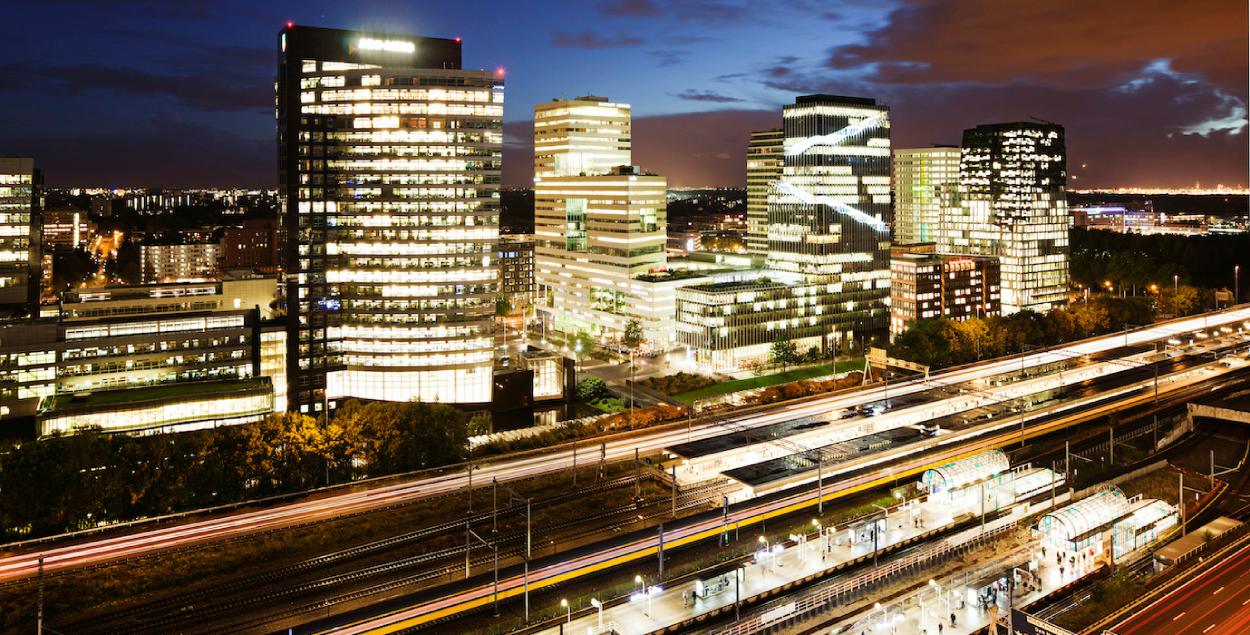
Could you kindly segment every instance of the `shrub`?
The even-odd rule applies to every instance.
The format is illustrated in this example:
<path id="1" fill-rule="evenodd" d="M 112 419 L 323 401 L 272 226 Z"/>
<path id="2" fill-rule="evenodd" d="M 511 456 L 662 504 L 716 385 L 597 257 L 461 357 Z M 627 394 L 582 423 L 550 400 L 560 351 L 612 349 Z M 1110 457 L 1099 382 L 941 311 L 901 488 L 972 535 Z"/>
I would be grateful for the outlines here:
<path id="1" fill-rule="evenodd" d="M 578 399 L 584 403 L 589 404 L 610 395 L 607 385 L 601 378 L 595 377 L 589 377 L 578 382 L 576 390 L 576 395 Z"/>

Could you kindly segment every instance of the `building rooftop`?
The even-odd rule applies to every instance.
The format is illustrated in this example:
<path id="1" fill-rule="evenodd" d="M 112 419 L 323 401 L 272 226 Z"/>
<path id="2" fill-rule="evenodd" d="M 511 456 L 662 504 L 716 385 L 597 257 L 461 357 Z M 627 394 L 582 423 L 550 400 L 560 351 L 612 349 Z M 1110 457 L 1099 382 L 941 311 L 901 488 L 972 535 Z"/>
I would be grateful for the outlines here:
<path id="1" fill-rule="evenodd" d="M 182 398 L 215 396 L 228 393 L 258 390 L 271 387 L 268 377 L 258 378 L 169 383 L 135 388 L 65 394 L 53 397 L 48 410 L 58 412 L 91 409 L 122 404 L 132 405 L 147 402 L 165 401 Z"/>

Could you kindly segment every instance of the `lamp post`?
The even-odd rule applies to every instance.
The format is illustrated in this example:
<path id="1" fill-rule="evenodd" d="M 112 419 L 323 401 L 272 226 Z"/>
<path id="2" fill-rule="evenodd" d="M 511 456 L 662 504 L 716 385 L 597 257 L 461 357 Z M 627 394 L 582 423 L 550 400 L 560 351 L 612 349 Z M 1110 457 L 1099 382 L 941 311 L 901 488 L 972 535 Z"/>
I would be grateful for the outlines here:
<path id="1" fill-rule="evenodd" d="M 562 598 L 560 601 L 560 606 L 566 609 L 566 623 L 571 623 L 571 608 L 567 600 Z"/>
<path id="2" fill-rule="evenodd" d="M 598 612 L 597 631 L 602 632 L 603 626 L 603 622 L 602 618 L 603 612 L 603 605 L 599 600 L 595 598 L 591 598 L 590 601 L 592 607 L 596 608 Z"/>
<path id="3" fill-rule="evenodd" d="M 1239 273 L 1240 265 L 1234 265 L 1234 299 L 1233 304 L 1235 305 L 1239 303 Z"/>

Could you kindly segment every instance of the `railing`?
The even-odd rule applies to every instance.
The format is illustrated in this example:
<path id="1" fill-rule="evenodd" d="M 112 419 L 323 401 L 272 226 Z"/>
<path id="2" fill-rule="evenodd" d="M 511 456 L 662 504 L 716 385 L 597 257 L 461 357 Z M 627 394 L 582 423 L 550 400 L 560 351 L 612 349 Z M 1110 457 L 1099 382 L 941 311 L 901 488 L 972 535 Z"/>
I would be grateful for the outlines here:
<path id="1" fill-rule="evenodd" d="M 949 538 L 926 550 L 899 558 L 848 580 L 838 581 L 820 586 L 765 607 L 754 616 L 741 620 L 728 628 L 715 632 L 719 635 L 746 635 L 764 630 L 783 620 L 792 620 L 820 610 L 828 605 L 907 570 L 919 567 L 937 559 L 993 539 L 1017 527 L 1017 521 L 1013 520 L 987 531 L 974 534 L 964 539 Z"/>

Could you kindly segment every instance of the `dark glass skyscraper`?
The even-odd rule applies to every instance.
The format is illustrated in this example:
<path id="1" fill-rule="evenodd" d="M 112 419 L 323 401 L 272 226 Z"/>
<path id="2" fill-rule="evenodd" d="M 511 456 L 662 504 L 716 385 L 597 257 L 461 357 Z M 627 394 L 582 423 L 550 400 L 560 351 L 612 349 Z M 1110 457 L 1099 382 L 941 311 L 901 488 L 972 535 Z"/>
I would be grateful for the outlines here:
<path id="1" fill-rule="evenodd" d="M 502 150 L 503 81 L 501 72 L 462 69 L 460 40 L 289 26 L 279 33 L 277 96 L 280 187 L 288 317 L 288 387 L 291 406 L 310 413 L 342 397 L 399 401 L 486 402 L 491 398 L 493 354 L 492 316 L 499 275 L 491 256 L 498 236 L 498 195 Z"/>
<path id="2" fill-rule="evenodd" d="M 0 309 L 7 311 L 31 312 L 35 309 L 38 299 L 41 254 L 38 209 L 41 178 L 32 158 L 12 158 L 0 157 Z"/>
<path id="3" fill-rule="evenodd" d="M 947 212 L 938 246 L 942 252 L 996 256 L 1000 258 L 1002 282 L 1002 309 L 1005 314 L 1027 309 L 1043 312 L 1066 303 L 1068 291 L 1068 237 L 1069 217 L 1066 204 L 1066 152 L 1062 125 L 1037 122 L 1015 122 L 977 126 L 964 132 L 961 153 L 959 199 L 955 207 Z"/>

